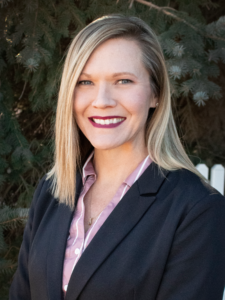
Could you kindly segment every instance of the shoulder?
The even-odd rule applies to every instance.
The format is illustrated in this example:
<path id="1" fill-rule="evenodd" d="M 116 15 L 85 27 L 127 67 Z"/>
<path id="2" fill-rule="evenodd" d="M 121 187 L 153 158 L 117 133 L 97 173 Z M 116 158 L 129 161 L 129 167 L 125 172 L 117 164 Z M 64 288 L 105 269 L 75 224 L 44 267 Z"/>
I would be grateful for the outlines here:
<path id="1" fill-rule="evenodd" d="M 36 204 L 41 201 L 37 201 L 39 200 L 51 196 L 51 189 L 52 181 L 51 179 L 47 179 L 47 174 L 45 174 L 39 181 L 35 190 L 33 198 L 31 205 L 32 206 L 36 206 Z"/>
<path id="2" fill-rule="evenodd" d="M 36 215 L 37 214 L 42 214 L 48 209 L 53 209 L 54 207 L 58 207 L 59 205 L 63 206 L 67 206 L 65 204 L 61 203 L 60 203 L 58 198 L 54 196 L 54 187 L 55 183 L 53 177 L 49 177 L 47 173 L 39 180 L 39 181 L 35 190 L 31 204 L 30 211 L 35 210 Z M 76 189 L 79 190 L 80 188 L 80 184 L 82 184 L 81 177 L 79 172 L 77 172 L 77 185 Z"/>
<path id="3" fill-rule="evenodd" d="M 167 183 L 176 186 L 177 189 L 186 187 L 190 191 L 192 191 L 204 193 L 211 193 L 215 192 L 219 193 L 212 187 L 210 185 L 208 181 L 201 178 L 198 175 L 184 168 L 173 171 L 169 171 L 167 177 Z"/>
<path id="4" fill-rule="evenodd" d="M 187 211 L 191 210 L 192 208 L 201 206 L 206 207 L 225 207 L 225 197 L 222 195 L 208 183 L 208 181 L 201 178 L 197 175 L 189 170 L 183 169 L 173 171 L 169 171 L 164 182 L 163 188 L 164 192 L 174 196 L 172 196 L 173 200 L 177 205 L 185 207 Z"/>
<path id="5" fill-rule="evenodd" d="M 45 174 L 39 181 L 35 190 L 31 204 L 29 214 L 29 219 L 34 221 L 36 223 L 40 223 L 41 220 L 45 214 L 46 211 L 53 208 L 58 202 L 56 198 L 52 195 L 51 189 L 52 185 L 52 181 L 51 179 L 47 179 L 47 174 Z"/>

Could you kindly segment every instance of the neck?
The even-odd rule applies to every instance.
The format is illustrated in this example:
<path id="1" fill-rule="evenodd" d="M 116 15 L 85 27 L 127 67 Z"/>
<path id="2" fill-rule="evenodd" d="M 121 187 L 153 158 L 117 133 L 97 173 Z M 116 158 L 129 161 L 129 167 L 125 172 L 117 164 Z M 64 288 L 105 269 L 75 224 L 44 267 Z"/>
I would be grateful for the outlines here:
<path id="1" fill-rule="evenodd" d="M 105 182 L 121 182 L 125 180 L 136 168 L 140 162 L 146 158 L 148 154 L 147 148 L 144 146 L 140 148 L 140 146 L 136 148 L 129 149 L 129 147 L 122 146 L 114 149 L 106 150 L 95 149 L 94 158 L 94 167 L 97 175 L 98 181 Z"/>

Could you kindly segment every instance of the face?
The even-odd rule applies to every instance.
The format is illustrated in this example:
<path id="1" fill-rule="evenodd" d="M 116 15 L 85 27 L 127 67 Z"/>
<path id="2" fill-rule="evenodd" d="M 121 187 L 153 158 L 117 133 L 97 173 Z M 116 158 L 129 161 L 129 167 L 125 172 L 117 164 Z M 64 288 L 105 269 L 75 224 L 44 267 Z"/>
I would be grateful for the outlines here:
<path id="1" fill-rule="evenodd" d="M 75 89 L 74 100 L 74 110 L 76 121 L 81 130 L 95 149 L 107 150 L 119 147 L 129 148 L 133 148 L 144 144 L 145 125 L 150 107 L 155 107 L 156 101 L 151 90 L 149 75 L 141 60 L 141 49 L 135 41 L 128 40 L 121 38 L 109 40 L 97 47 L 88 60 L 80 76 Z"/>

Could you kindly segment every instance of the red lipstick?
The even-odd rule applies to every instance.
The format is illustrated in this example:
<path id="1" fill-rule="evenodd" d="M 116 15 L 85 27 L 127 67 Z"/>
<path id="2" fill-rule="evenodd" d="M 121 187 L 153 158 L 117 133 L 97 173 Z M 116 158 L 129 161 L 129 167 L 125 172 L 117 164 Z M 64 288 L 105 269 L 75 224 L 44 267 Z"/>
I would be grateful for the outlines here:
<path id="1" fill-rule="evenodd" d="M 119 116 L 109 116 L 103 117 L 97 116 L 93 116 L 88 118 L 91 123 L 94 127 L 101 128 L 113 128 L 117 127 L 122 124 L 125 120 L 126 118 Z"/>

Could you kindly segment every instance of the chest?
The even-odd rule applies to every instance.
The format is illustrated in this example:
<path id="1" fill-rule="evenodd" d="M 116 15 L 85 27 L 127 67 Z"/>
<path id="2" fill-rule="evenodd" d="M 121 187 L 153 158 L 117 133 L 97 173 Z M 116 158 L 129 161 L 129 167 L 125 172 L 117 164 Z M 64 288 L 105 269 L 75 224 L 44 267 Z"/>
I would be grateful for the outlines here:
<path id="1" fill-rule="evenodd" d="M 66 299 L 92 300 L 97 299 L 102 300 L 129 299 L 154 299 L 160 282 L 178 221 L 171 212 L 168 196 L 163 198 L 164 204 L 154 196 L 141 196 L 136 184 L 128 191 L 112 212 L 83 253 L 72 273 L 68 287 Z M 29 258 L 29 279 L 33 295 L 32 299 L 47 299 L 46 294 L 50 294 L 49 298 L 58 300 L 62 290 L 62 268 L 65 250 L 72 214 L 65 206 L 56 206 L 52 209 L 46 210 L 45 215 L 38 228 L 31 246 Z M 153 298 L 147 298 L 151 294 Z"/>
<path id="2" fill-rule="evenodd" d="M 83 253 L 72 273 L 67 292 L 66 300 L 89 300 L 96 299 L 103 300 L 127 299 L 131 300 L 154 299 L 161 280 L 176 228 L 180 220 L 180 213 L 175 213 L 171 206 L 173 198 L 167 189 L 161 197 L 150 194 L 141 195 L 139 186 L 136 182 L 126 193 L 106 220 Z M 62 290 L 62 269 L 67 239 L 73 214 L 64 206 L 56 205 L 54 209 L 45 210 L 45 215 L 36 232 L 35 239 L 32 243 L 29 260 L 29 267 L 30 273 L 29 277 L 31 288 L 34 292 L 32 299 L 49 299 L 59 300 Z"/>
<path id="3" fill-rule="evenodd" d="M 87 192 L 84 193 L 84 195 L 83 200 L 85 209 L 84 210 L 84 228 L 86 233 L 90 227 L 94 224 L 103 211 L 104 211 L 105 214 L 109 214 L 107 208 L 111 202 L 115 207 L 121 198 L 124 189 L 125 187 L 127 191 L 128 190 L 125 184 L 122 185 L 114 184 L 103 185 L 96 182 L 89 188 Z M 82 201 L 82 199 L 78 200 Z"/>

